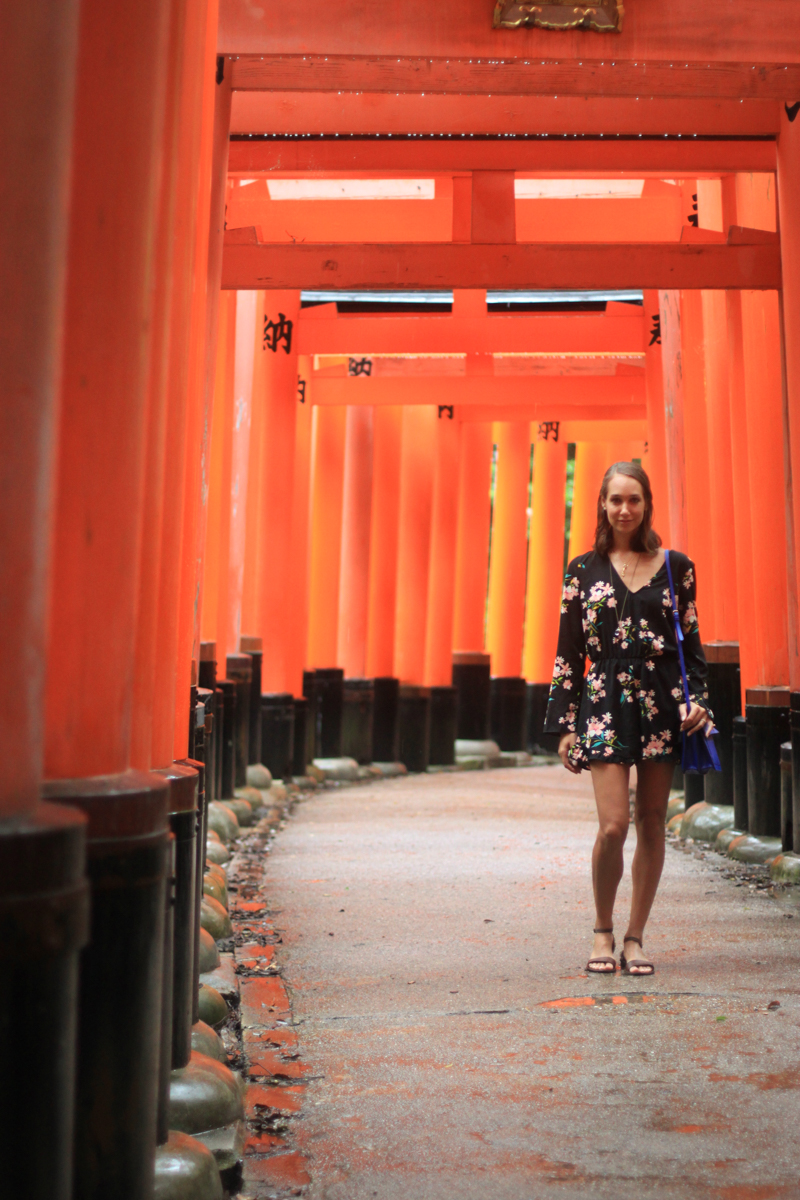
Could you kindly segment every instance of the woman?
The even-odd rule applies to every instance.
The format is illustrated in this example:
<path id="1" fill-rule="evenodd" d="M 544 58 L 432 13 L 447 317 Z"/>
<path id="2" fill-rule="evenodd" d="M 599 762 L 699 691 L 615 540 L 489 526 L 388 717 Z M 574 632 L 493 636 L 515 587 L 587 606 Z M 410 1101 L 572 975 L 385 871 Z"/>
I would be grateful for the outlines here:
<path id="1" fill-rule="evenodd" d="M 574 773 L 590 769 L 600 824 L 592 859 L 596 921 L 594 946 L 586 969 L 594 973 L 614 973 L 613 907 L 623 868 L 623 848 L 629 825 L 629 770 L 637 765 L 635 820 L 637 843 L 632 865 L 632 904 L 620 962 L 626 974 L 653 975 L 655 965 L 642 954 L 643 936 L 663 868 L 666 807 L 675 763 L 680 759 L 681 731 L 693 732 L 710 724 L 706 688 L 707 670 L 696 617 L 694 565 L 683 553 L 669 552 L 682 631 L 691 702 L 688 712 L 684 702 L 673 616 L 661 539 L 652 528 L 652 493 L 647 473 L 635 463 L 617 462 L 606 471 L 600 492 L 594 549 L 574 559 L 568 566 L 563 593 L 558 647 L 544 731 L 561 735 L 558 752 L 565 767 Z"/>

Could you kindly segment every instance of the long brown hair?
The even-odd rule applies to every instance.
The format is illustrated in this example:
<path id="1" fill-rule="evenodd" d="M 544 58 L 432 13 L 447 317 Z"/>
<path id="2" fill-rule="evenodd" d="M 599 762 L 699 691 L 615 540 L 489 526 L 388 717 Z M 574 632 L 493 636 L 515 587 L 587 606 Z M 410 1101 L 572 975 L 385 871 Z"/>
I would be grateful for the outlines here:
<path id="1" fill-rule="evenodd" d="M 652 527 L 653 511 L 653 501 L 652 490 L 648 475 L 639 464 L 627 461 L 614 463 L 606 470 L 599 493 L 597 509 L 597 521 L 594 550 L 606 559 L 613 544 L 613 532 L 604 507 L 611 480 L 615 475 L 623 475 L 632 478 L 641 485 L 644 502 L 644 516 L 631 541 L 631 549 L 644 553 L 653 553 L 661 544 L 661 538 Z"/>

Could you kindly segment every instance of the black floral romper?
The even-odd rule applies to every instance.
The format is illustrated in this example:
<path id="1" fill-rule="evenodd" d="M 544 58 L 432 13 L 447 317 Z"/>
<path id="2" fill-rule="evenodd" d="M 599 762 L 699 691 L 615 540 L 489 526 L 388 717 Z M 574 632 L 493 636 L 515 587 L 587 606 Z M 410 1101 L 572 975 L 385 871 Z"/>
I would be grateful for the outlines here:
<path id="1" fill-rule="evenodd" d="M 635 763 L 645 759 L 679 761 L 681 744 L 679 704 L 684 701 L 666 568 L 663 564 L 646 586 L 631 594 L 609 560 L 593 550 L 574 559 L 568 567 L 563 590 L 558 645 L 544 731 L 551 734 L 578 733 L 577 741 L 570 754 L 571 763 L 586 770 L 592 761 Z M 684 653 L 691 698 L 708 710 L 706 685 L 707 668 L 699 633 L 695 599 L 696 593 L 694 565 L 684 554 L 670 550 L 670 560 L 684 640 Z M 587 656 L 590 666 L 584 678 Z"/>

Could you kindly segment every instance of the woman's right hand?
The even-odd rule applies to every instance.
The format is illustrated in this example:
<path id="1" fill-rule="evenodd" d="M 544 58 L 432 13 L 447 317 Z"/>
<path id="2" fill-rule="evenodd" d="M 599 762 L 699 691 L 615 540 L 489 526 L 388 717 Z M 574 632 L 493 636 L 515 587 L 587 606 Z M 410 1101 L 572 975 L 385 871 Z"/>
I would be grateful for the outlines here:
<path id="1" fill-rule="evenodd" d="M 572 773 L 580 774 L 580 768 L 571 763 L 568 756 L 570 751 L 577 741 L 577 734 L 573 732 L 564 734 L 559 742 L 558 750 L 558 754 L 565 768 Z"/>

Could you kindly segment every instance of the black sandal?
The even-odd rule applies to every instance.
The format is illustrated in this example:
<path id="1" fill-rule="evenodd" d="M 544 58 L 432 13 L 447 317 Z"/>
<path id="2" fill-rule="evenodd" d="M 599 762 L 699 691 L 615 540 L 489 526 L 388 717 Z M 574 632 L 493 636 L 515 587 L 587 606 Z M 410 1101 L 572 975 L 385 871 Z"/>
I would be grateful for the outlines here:
<path id="1" fill-rule="evenodd" d="M 624 948 L 621 954 L 620 965 L 623 973 L 633 978 L 642 977 L 649 977 L 655 974 L 655 968 L 653 962 L 644 958 L 626 959 Z M 626 935 L 623 940 L 623 946 L 627 941 L 635 942 L 642 949 L 642 942 L 640 938 L 630 935 Z M 641 968 L 635 971 L 631 971 L 631 967 Z"/>
<path id="2" fill-rule="evenodd" d="M 608 956 L 598 956 L 589 958 L 585 969 L 590 973 L 601 975 L 610 975 L 616 973 L 617 969 L 617 963 L 614 957 Z M 596 928 L 592 931 L 596 934 L 601 933 L 612 933 L 612 955 L 615 949 L 615 940 L 613 937 L 613 929 L 602 929 Z M 610 964 L 612 968 L 608 970 L 596 967 L 592 964 Z"/>

